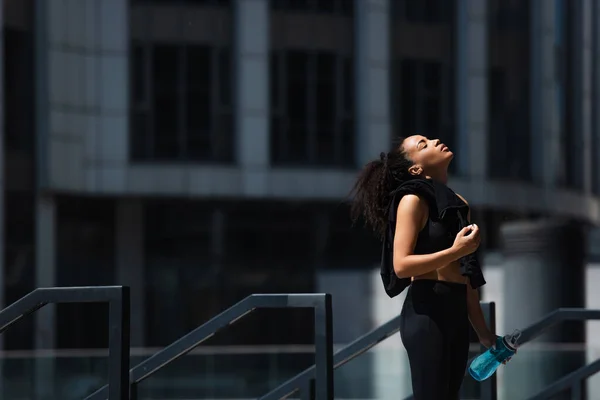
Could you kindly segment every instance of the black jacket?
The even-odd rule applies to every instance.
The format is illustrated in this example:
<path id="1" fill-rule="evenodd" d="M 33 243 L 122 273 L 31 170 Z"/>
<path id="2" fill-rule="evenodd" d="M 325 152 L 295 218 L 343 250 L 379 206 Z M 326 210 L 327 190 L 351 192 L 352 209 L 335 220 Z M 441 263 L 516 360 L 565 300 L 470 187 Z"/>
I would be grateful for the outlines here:
<path id="1" fill-rule="evenodd" d="M 396 221 L 396 211 L 401 198 L 407 194 L 416 194 L 427 200 L 429 207 L 429 219 L 442 223 L 454 237 L 464 226 L 469 225 L 467 217 L 470 207 L 463 201 L 446 185 L 425 179 L 415 179 L 404 182 L 392 192 L 392 198 L 388 210 L 388 228 L 383 240 L 380 272 L 385 290 L 389 297 L 395 297 L 411 284 L 411 278 L 398 278 L 394 271 L 393 262 L 393 246 Z M 478 288 L 486 283 L 475 252 L 460 259 L 460 266 L 461 274 L 468 277 L 472 288 Z"/>

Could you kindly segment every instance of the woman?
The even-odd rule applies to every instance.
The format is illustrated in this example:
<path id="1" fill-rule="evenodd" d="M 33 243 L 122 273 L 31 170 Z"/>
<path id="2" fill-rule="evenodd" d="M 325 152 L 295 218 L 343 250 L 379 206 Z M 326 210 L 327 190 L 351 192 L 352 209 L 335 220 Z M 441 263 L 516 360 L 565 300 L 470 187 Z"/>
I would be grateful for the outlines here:
<path id="1" fill-rule="evenodd" d="M 448 167 L 454 154 L 439 140 L 416 135 L 404 139 L 400 145 L 389 153 L 382 153 L 380 159 L 367 164 L 355 184 L 352 211 L 355 222 L 361 215 L 383 240 L 381 272 L 385 290 L 391 298 L 409 287 L 401 314 L 400 334 L 409 358 L 413 390 L 415 400 L 435 400 L 458 399 L 467 364 L 469 344 L 469 320 L 484 347 L 495 345 L 496 335 L 486 326 L 477 289 L 486 283 L 474 253 L 480 244 L 480 232 L 477 224 L 470 224 L 470 211 L 466 201 L 447 187 Z"/>

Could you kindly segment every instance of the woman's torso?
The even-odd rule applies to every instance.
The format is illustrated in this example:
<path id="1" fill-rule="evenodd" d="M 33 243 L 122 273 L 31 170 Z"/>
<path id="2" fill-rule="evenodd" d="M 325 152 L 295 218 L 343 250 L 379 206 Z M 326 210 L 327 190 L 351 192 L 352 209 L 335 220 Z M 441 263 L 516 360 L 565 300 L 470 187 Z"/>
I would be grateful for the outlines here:
<path id="1" fill-rule="evenodd" d="M 428 215 L 423 227 L 419 233 L 413 254 L 430 254 L 450 248 L 454 244 L 455 234 L 447 226 L 440 221 L 433 221 Z M 467 278 L 460 273 L 460 265 L 459 261 L 455 261 L 445 266 L 443 266 L 434 271 L 413 277 L 412 280 L 423 279 L 430 279 L 437 280 L 460 283 L 467 283 Z"/>

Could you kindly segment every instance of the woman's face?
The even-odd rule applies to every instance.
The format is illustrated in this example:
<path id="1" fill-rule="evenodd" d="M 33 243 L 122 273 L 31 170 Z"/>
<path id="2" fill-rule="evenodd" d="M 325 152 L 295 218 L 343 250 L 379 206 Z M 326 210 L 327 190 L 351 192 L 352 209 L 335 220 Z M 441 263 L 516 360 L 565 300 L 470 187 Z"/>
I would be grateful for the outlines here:
<path id="1" fill-rule="evenodd" d="M 406 138 L 402 143 L 402 147 L 407 157 L 414 163 L 415 171 L 420 170 L 419 174 L 425 174 L 447 168 L 454 155 L 447 146 L 442 143 L 439 139 L 432 139 L 419 135 L 414 135 Z"/>

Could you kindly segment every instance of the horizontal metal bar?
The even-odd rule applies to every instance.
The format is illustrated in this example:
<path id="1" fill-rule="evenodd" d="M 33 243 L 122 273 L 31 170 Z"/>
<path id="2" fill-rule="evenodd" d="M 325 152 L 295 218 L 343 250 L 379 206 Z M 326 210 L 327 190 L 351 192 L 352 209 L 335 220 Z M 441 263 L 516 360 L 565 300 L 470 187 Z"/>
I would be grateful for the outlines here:
<path id="1" fill-rule="evenodd" d="M 36 289 L 40 296 L 49 303 L 83 303 L 106 302 L 120 299 L 121 293 L 123 286 L 90 286 L 88 287 L 60 287 L 42 288 Z"/>
<path id="2" fill-rule="evenodd" d="M 100 286 L 98 287 L 63 287 L 41 288 L 36 289 L 7 307 L 0 311 L 0 333 L 4 332 L 8 328 L 24 317 L 36 311 L 49 303 L 70 303 L 74 302 L 78 303 L 93 302 L 108 302 L 120 298 L 122 286 Z"/>
<path id="3" fill-rule="evenodd" d="M 529 400 L 539 400 L 551 398 L 557 394 L 572 387 L 576 383 L 586 379 L 600 371 L 600 360 L 597 360 L 592 363 L 576 370 L 560 379 L 535 395 L 529 398 Z"/>
<path id="4" fill-rule="evenodd" d="M 142 381 L 159 369 L 186 354 L 220 330 L 232 324 L 258 308 L 306 308 L 315 307 L 324 301 L 326 294 L 253 294 L 223 312 L 142 362 L 130 370 L 130 383 L 136 384 Z M 106 385 L 89 396 L 84 400 L 107 400 L 108 386 Z"/>
<path id="5" fill-rule="evenodd" d="M 591 310 L 579 308 L 560 308 L 555 310 L 523 330 L 519 341 L 520 345 L 532 340 L 540 335 L 545 331 L 558 323 L 569 320 L 572 321 L 600 320 L 600 310 Z"/>
<path id="6" fill-rule="evenodd" d="M 249 297 L 253 298 L 254 303 L 257 308 L 313 308 L 321 305 L 327 295 L 323 293 L 319 293 L 315 294 L 254 294 Z"/>
<path id="7" fill-rule="evenodd" d="M 334 354 L 334 368 L 337 368 L 352 360 L 394 334 L 399 331 L 400 319 L 399 315 L 370 332 L 358 338 Z M 289 397 L 307 384 L 307 381 L 315 378 L 315 366 L 313 365 L 260 398 L 260 400 L 277 400 Z"/>

